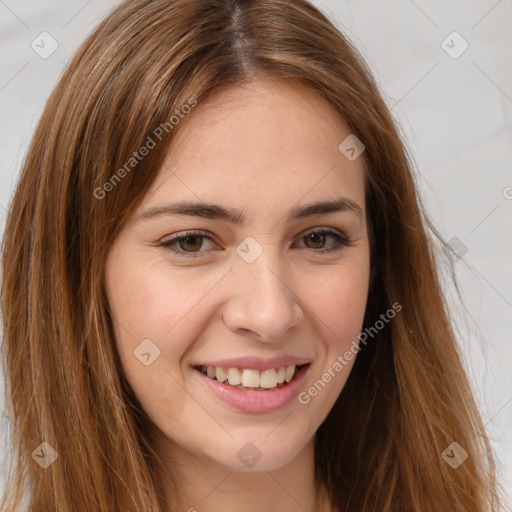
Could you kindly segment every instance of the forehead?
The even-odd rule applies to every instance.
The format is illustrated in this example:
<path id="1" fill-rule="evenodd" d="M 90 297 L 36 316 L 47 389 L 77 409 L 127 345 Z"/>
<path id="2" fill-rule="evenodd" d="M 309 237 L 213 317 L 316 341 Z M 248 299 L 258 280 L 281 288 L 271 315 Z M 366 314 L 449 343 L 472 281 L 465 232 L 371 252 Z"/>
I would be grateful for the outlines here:
<path id="1" fill-rule="evenodd" d="M 236 151 L 237 157 L 246 149 L 248 161 L 260 147 L 265 149 L 267 155 L 281 155 L 291 152 L 298 158 L 302 156 L 313 155 L 326 149 L 332 151 L 337 149 L 339 134 L 350 133 L 348 126 L 331 104 L 317 93 L 293 82 L 267 81 L 253 82 L 219 91 L 200 103 L 185 121 L 174 142 L 174 151 L 169 154 L 168 163 L 175 163 L 179 157 L 190 158 L 194 153 L 204 157 L 204 151 L 208 151 L 210 158 L 215 157 L 218 153 L 227 158 L 230 154 L 224 154 L 224 150 Z"/>
<path id="2" fill-rule="evenodd" d="M 350 162 L 337 147 L 351 133 L 349 127 L 330 103 L 315 92 L 297 84 L 263 80 L 219 91 L 197 105 L 183 122 L 154 183 L 141 207 L 171 199 L 188 199 L 196 201 L 219 202 L 219 198 L 229 199 L 230 205 L 271 207 L 290 202 L 308 202 L 346 194 L 364 208 L 364 156 Z"/>

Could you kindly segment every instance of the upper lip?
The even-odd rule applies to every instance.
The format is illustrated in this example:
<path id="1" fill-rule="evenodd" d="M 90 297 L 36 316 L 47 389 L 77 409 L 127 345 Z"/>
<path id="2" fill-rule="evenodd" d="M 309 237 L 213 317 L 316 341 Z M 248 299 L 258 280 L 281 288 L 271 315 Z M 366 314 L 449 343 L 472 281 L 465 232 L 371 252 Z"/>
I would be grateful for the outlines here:
<path id="1" fill-rule="evenodd" d="M 214 361 L 204 361 L 193 364 L 192 366 L 196 367 L 200 366 L 211 367 L 236 368 L 249 369 L 255 369 L 261 371 L 269 369 L 292 365 L 303 365 L 311 362 L 311 359 L 299 356 L 284 355 L 268 359 L 264 359 L 256 357 L 242 357 L 218 360 Z"/>

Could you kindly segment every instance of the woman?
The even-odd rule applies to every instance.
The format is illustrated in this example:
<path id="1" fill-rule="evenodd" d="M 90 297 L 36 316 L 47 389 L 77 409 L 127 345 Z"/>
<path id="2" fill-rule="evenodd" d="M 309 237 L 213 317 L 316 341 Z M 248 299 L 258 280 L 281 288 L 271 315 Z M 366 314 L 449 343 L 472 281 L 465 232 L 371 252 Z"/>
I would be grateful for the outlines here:
<path id="1" fill-rule="evenodd" d="M 500 510 L 493 458 L 444 306 L 429 229 L 441 240 L 421 208 L 405 147 L 365 63 L 334 26 L 307 1 L 133 0 L 121 3 L 81 46 L 48 102 L 28 152 L 7 221 L 3 251 L 4 364 L 12 410 L 15 463 L 2 511 L 13 512 L 29 492 L 29 509 L 50 511 L 287 510 L 355 512 Z"/>

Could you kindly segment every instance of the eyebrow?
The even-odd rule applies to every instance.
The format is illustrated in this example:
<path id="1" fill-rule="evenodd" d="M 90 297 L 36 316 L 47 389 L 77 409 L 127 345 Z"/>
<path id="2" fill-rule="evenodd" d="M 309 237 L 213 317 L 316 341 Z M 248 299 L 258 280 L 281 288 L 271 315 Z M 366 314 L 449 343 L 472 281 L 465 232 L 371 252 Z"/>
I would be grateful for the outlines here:
<path id="1" fill-rule="evenodd" d="M 182 215 L 193 216 L 210 219 L 217 219 L 229 222 L 236 225 L 242 225 L 245 221 L 245 215 L 244 211 L 231 208 L 225 208 L 220 205 L 184 201 L 160 206 L 152 207 L 143 212 L 137 219 L 137 222 L 143 221 L 157 217 L 164 216 Z M 317 215 L 339 212 L 350 212 L 357 215 L 359 218 L 363 218 L 363 210 L 357 203 L 347 198 L 339 198 L 333 200 L 317 202 L 294 208 L 288 213 L 288 221 L 298 220 Z"/>

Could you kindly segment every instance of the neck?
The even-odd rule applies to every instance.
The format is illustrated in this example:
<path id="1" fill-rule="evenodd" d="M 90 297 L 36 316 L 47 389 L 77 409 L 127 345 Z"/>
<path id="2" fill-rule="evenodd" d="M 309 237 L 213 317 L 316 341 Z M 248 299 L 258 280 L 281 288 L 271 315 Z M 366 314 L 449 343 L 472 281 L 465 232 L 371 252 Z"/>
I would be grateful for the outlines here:
<path id="1" fill-rule="evenodd" d="M 160 460 L 157 470 L 167 510 L 181 510 L 189 512 L 217 512 L 221 509 L 225 512 L 266 512 L 270 510 L 286 510 L 292 512 L 331 512 L 331 508 L 325 485 L 316 486 L 314 460 L 314 441 L 313 437 L 290 462 L 278 469 L 266 471 L 238 471 L 221 466 L 211 459 L 201 458 L 177 445 L 172 443 L 159 432 L 155 450 Z"/>

